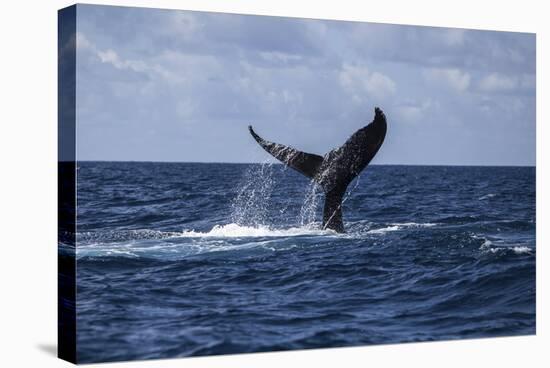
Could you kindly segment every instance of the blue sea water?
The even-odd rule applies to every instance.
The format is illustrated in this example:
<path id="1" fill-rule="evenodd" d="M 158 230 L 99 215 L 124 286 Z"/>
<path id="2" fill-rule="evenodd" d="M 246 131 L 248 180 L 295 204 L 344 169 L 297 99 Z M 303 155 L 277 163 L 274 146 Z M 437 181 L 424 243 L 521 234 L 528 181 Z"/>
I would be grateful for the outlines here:
<path id="1" fill-rule="evenodd" d="M 313 348 L 535 334 L 535 167 L 369 166 L 350 187 L 344 203 L 345 234 L 319 230 L 323 196 L 307 179 L 282 165 L 107 162 L 79 162 L 77 185 L 77 351 L 79 363 Z"/>

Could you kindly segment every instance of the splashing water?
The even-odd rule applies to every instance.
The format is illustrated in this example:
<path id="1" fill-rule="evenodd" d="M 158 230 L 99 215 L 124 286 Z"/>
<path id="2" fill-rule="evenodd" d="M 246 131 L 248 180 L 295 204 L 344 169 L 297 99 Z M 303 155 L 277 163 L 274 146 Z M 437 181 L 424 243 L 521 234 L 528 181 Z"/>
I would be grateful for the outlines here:
<path id="1" fill-rule="evenodd" d="M 312 180 L 309 184 L 307 188 L 305 197 L 302 205 L 300 211 L 300 227 L 311 228 L 316 224 L 316 217 L 318 205 L 321 199 L 322 193 L 318 184 L 317 184 Z"/>
<path id="2" fill-rule="evenodd" d="M 280 177 L 281 172 L 274 173 L 274 163 L 266 162 L 261 163 L 263 164 L 251 166 L 245 173 L 238 187 L 237 194 L 231 204 L 231 213 L 230 218 L 232 223 L 241 226 L 259 228 L 273 228 L 273 220 L 272 215 L 273 209 L 277 207 L 278 214 L 285 216 L 289 205 L 296 203 L 289 199 L 283 203 L 273 203 L 272 197 L 274 189 L 278 182 L 275 177 Z M 316 222 L 317 210 L 322 197 L 322 191 L 317 183 L 311 180 L 306 187 L 303 201 L 300 208 L 300 212 L 296 221 L 288 221 L 295 226 L 307 229 L 313 229 L 319 224 Z M 289 167 L 282 165 L 282 172 L 283 174 Z"/>
<path id="3" fill-rule="evenodd" d="M 272 224 L 273 220 L 271 211 L 277 206 L 279 214 L 284 216 L 288 207 L 291 202 L 290 200 L 283 204 L 280 203 L 276 204 L 272 202 L 272 195 L 277 182 L 275 176 L 280 177 L 280 172 L 274 173 L 274 163 L 266 161 L 259 165 L 251 166 L 244 174 L 238 189 L 237 194 L 231 204 L 232 211 L 230 218 L 233 223 L 240 226 L 259 228 L 273 228 Z M 292 225 L 307 229 L 313 229 L 319 226 L 317 219 L 319 205 L 322 201 L 324 196 L 320 185 L 311 179 L 309 183 L 306 187 L 304 198 L 300 207 L 300 211 L 296 221 L 290 221 Z M 342 202 L 342 204 L 348 200 L 359 184 L 359 175 L 351 188 L 347 190 Z M 282 169 L 283 173 L 289 168 L 283 164 Z"/>
<path id="4" fill-rule="evenodd" d="M 265 162 L 260 165 L 252 165 L 245 173 L 236 196 L 231 204 L 232 211 L 231 215 L 231 219 L 233 223 L 243 226 L 253 226 L 257 227 L 268 223 L 269 219 L 268 204 L 272 194 L 274 185 L 273 172 L 273 164 Z"/>

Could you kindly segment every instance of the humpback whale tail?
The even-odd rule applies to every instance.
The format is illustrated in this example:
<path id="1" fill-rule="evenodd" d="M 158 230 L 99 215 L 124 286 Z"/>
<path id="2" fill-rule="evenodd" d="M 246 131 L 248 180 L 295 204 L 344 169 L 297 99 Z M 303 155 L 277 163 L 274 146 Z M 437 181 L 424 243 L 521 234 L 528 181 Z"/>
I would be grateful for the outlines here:
<path id="1" fill-rule="evenodd" d="M 323 157 L 315 154 L 303 152 L 291 147 L 265 140 L 261 137 L 249 126 L 250 133 L 262 148 L 283 163 L 313 180 L 322 187 L 325 194 L 325 201 L 323 215 L 323 229 L 330 229 L 340 232 L 345 232 L 342 217 L 342 202 L 346 189 L 353 179 L 367 166 L 378 151 L 384 140 L 387 128 L 386 119 L 382 110 L 377 107 L 375 111 L 375 116 L 372 122 L 354 133 L 342 146 L 330 151 Z"/>

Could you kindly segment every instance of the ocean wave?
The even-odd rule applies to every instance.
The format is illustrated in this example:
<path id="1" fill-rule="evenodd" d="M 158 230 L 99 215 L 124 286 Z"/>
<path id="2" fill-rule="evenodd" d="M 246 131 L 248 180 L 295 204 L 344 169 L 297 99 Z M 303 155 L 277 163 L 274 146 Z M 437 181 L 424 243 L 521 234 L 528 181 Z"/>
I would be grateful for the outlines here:
<path id="1" fill-rule="evenodd" d="M 245 226 L 232 223 L 223 225 L 215 225 L 211 230 L 203 232 L 192 230 L 185 230 L 181 232 L 166 232 L 150 230 L 128 231 L 100 233 L 86 233 L 80 234 L 80 239 L 87 239 L 77 247 L 77 258 L 94 259 L 107 257 L 120 258 L 118 257 L 139 259 L 137 258 L 168 260 L 176 260 L 195 255 L 216 252 L 258 249 L 265 251 L 279 251 L 292 248 L 296 246 L 295 238 L 302 237 L 326 238 L 340 235 L 333 231 L 310 227 L 294 227 L 279 229 L 262 226 Z"/>
<path id="2" fill-rule="evenodd" d="M 482 237 L 474 235 L 472 238 L 484 240 L 479 249 L 485 253 L 492 253 L 494 254 L 504 252 L 511 252 L 517 254 L 534 254 L 535 249 L 525 245 L 510 244 L 506 244 L 503 240 L 492 240 Z"/>
<path id="3" fill-rule="evenodd" d="M 424 222 L 376 223 L 359 221 L 348 223 L 348 233 L 340 234 L 330 230 L 322 230 L 318 223 L 300 227 L 275 228 L 266 225 L 246 226 L 233 223 L 215 225 L 209 230 L 184 229 L 180 232 L 151 230 L 146 229 L 113 231 L 92 233 L 88 232 L 78 234 L 77 258 L 117 257 L 134 258 L 147 258 L 167 260 L 175 260 L 206 253 L 247 250 L 247 254 L 240 253 L 242 257 L 251 252 L 278 251 L 289 249 L 299 246 L 308 247 L 326 244 L 333 245 L 349 244 L 349 240 L 359 241 L 363 244 L 371 245 L 389 233 L 399 232 L 405 235 L 415 231 L 419 236 L 431 236 L 430 233 L 424 233 L 424 229 L 436 227 L 438 223 Z M 470 234 L 483 253 L 512 252 L 516 254 L 533 254 L 536 250 L 520 239 L 501 239 L 493 236 Z"/>
<path id="4" fill-rule="evenodd" d="M 492 198 L 496 196 L 496 194 L 494 193 L 490 193 L 485 195 L 484 195 L 478 198 L 478 200 L 484 200 Z"/>
<path id="5" fill-rule="evenodd" d="M 532 254 L 533 250 L 533 249 L 530 248 L 525 246 L 517 246 L 512 248 L 513 251 L 518 254 L 529 253 L 527 254 Z"/>
<path id="6" fill-rule="evenodd" d="M 223 225 L 215 225 L 209 232 L 197 232 L 193 230 L 188 230 L 184 231 L 179 235 L 180 237 L 201 238 L 232 238 L 255 237 L 284 237 L 307 236 L 317 236 L 336 235 L 336 231 L 317 229 L 309 226 L 301 227 L 293 227 L 286 229 L 279 229 L 266 226 L 241 226 L 234 223 Z"/>
<path id="7" fill-rule="evenodd" d="M 367 234 L 385 234 L 389 232 L 397 231 L 406 229 L 415 228 L 424 228 L 431 227 L 439 225 L 435 223 L 422 223 L 408 222 L 406 223 L 393 223 L 388 226 L 381 228 L 374 229 L 367 231 Z"/>
<path id="8" fill-rule="evenodd" d="M 250 226 L 243 226 L 233 223 L 222 225 L 215 225 L 210 231 L 204 232 L 199 232 L 192 230 L 184 230 L 178 237 L 201 238 L 235 238 L 258 237 L 278 237 L 319 236 L 325 237 L 328 236 L 335 236 L 347 238 L 352 237 L 362 237 L 363 234 L 384 234 L 389 232 L 407 229 L 433 227 L 439 225 L 436 223 L 419 223 L 411 222 L 382 224 L 357 222 L 349 224 L 349 232 L 345 233 L 338 233 L 329 229 L 323 230 L 318 222 L 304 226 L 285 228 L 274 228 L 266 225 Z M 371 229 L 372 226 L 379 226 L 381 225 L 386 227 Z"/>
<path id="9" fill-rule="evenodd" d="M 224 251 L 233 251 L 245 249 L 260 248 L 274 251 L 292 248 L 297 244 L 295 239 L 299 238 L 308 246 L 352 239 L 366 239 L 374 235 L 382 235 L 388 232 L 408 229 L 432 227 L 438 225 L 433 223 L 420 223 L 410 222 L 400 223 L 378 224 L 367 222 L 350 223 L 349 233 L 339 234 L 332 230 L 322 230 L 319 223 L 299 227 L 277 228 L 265 225 L 251 226 L 246 226 L 233 223 L 214 225 L 210 230 L 202 231 L 190 229 L 179 232 L 143 229 L 137 230 L 125 230 L 101 232 L 83 232 L 78 234 L 77 258 L 117 257 L 134 258 L 177 259 L 199 254 Z M 372 229 L 377 226 L 383 227 Z"/>
<path id="10" fill-rule="evenodd" d="M 535 168 L 493 168 L 373 166 L 344 204 L 345 234 L 319 231 L 323 200 L 322 192 L 316 207 L 307 180 L 291 169 L 282 172 L 282 164 L 267 168 L 243 192 L 239 187 L 242 177 L 247 185 L 249 165 L 153 163 L 82 163 L 78 186 L 79 204 L 77 262 L 78 279 L 79 357 L 84 362 L 274 350 L 513 335 L 536 333 L 536 251 Z M 125 202 L 168 197 L 174 200 L 146 207 L 123 207 Z M 494 192 L 495 198 L 477 199 Z M 204 330 L 190 329 L 185 326 L 199 326 Z M 67 244 L 74 239 L 68 233 Z"/>
<path id="11" fill-rule="evenodd" d="M 503 246 L 499 247 L 486 247 L 482 249 L 483 252 L 490 253 L 511 252 L 515 253 L 516 254 L 530 254 L 528 255 L 534 254 L 534 249 L 531 248 L 526 246 Z"/>
<path id="12" fill-rule="evenodd" d="M 136 229 L 134 230 L 114 230 L 106 231 L 84 232 L 80 232 L 76 234 L 77 242 L 78 245 L 102 244 L 105 243 L 120 242 L 132 240 L 162 239 L 179 236 L 180 232 L 170 232 L 147 229 Z"/>

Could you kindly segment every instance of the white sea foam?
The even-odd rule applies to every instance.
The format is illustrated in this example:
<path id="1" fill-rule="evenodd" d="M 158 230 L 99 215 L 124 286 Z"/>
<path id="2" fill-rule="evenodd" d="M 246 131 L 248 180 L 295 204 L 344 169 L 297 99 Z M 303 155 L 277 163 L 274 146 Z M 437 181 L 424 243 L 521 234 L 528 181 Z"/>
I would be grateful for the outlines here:
<path id="1" fill-rule="evenodd" d="M 490 194 L 484 195 L 478 198 L 478 200 L 484 200 L 495 197 L 497 195 L 493 193 L 488 193 Z"/>
<path id="2" fill-rule="evenodd" d="M 241 226 L 234 223 L 224 225 L 216 225 L 209 231 L 204 232 L 189 230 L 178 233 L 171 232 L 162 237 L 145 239 L 141 238 L 135 239 L 126 239 L 122 241 L 90 243 L 77 247 L 76 252 L 77 258 L 88 257 L 96 258 L 101 257 L 147 258 L 177 260 L 198 254 L 249 249 L 254 249 L 272 251 L 279 251 L 296 247 L 295 241 L 284 239 L 302 236 L 319 236 L 323 237 L 340 235 L 331 230 L 322 230 L 318 228 L 306 227 L 292 227 L 285 229 L 275 229 L 264 226 Z"/>
<path id="3" fill-rule="evenodd" d="M 489 252 L 494 254 L 507 251 L 512 251 L 516 254 L 532 254 L 534 250 L 526 246 L 517 246 L 513 247 L 507 246 L 503 246 L 501 247 L 490 247 L 484 248 L 484 251 Z"/>
<path id="4" fill-rule="evenodd" d="M 396 225 L 394 225 L 392 226 L 376 229 L 370 230 L 366 233 L 373 234 L 384 234 L 388 232 L 396 231 L 402 228 Z"/>
<path id="5" fill-rule="evenodd" d="M 366 232 L 369 234 L 384 234 L 390 232 L 397 231 L 410 228 L 417 228 L 432 227 L 438 225 L 435 223 L 422 223 L 408 222 L 406 223 L 393 223 L 386 227 L 370 230 Z"/>
<path id="6" fill-rule="evenodd" d="M 515 253 L 518 254 L 522 254 L 526 253 L 530 254 L 532 253 L 532 249 L 528 247 L 524 246 L 517 246 L 512 248 Z"/>
<path id="7" fill-rule="evenodd" d="M 286 229 L 275 229 L 265 226 L 241 226 L 232 222 L 231 224 L 221 225 L 215 225 L 209 232 L 197 232 L 193 230 L 189 230 L 185 231 L 178 236 L 182 237 L 205 238 L 231 238 L 254 237 L 279 237 L 302 236 L 335 235 L 336 231 L 316 229 L 308 226 L 306 227 L 293 227 Z"/>
<path id="8" fill-rule="evenodd" d="M 473 235 L 473 238 L 478 239 L 483 239 L 483 243 L 481 245 L 479 249 L 483 252 L 497 254 L 495 253 L 510 251 L 510 250 L 517 254 L 532 254 L 534 250 L 533 248 L 527 246 L 506 244 L 503 240 L 490 240 L 484 237 Z"/>
<path id="9" fill-rule="evenodd" d="M 408 228 L 413 228 L 418 227 L 422 228 L 423 227 L 432 227 L 438 225 L 435 223 L 422 223 L 408 222 L 406 223 L 394 223 L 390 225 L 393 225 Z"/>
<path id="10" fill-rule="evenodd" d="M 480 249 L 486 249 L 490 248 L 493 243 L 491 240 L 485 239 L 484 240 L 484 241 L 482 245 L 481 244 Z"/>

